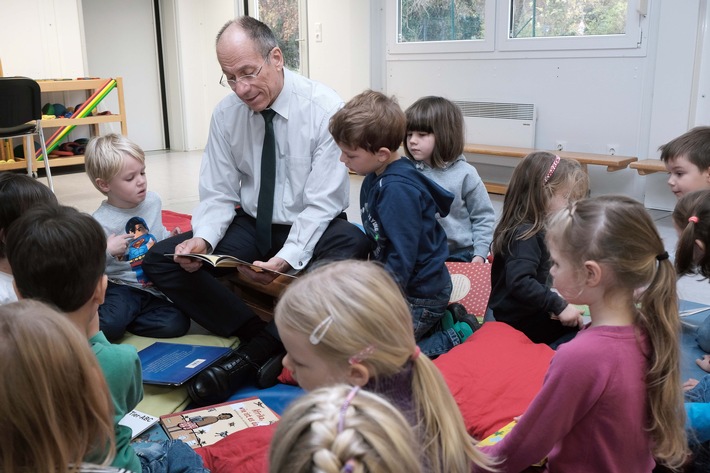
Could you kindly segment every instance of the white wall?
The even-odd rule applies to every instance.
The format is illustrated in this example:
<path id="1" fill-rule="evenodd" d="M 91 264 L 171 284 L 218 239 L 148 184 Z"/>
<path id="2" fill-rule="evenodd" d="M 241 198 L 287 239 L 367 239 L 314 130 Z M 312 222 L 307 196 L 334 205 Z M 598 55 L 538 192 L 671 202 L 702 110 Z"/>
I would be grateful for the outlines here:
<path id="1" fill-rule="evenodd" d="M 82 0 L 83 25 L 86 53 L 87 75 L 97 77 L 122 77 L 123 81 L 126 118 L 129 137 L 146 151 L 165 149 L 161 95 L 154 9 L 152 0 L 123 0 L 119 3 L 112 0 Z M 102 110 L 110 110 L 117 114 L 118 102 L 116 94 L 111 94 L 101 102 Z M 120 133 L 121 129 L 119 123 L 112 123 L 111 126 L 101 125 L 101 133 L 113 132 Z"/>
<path id="2" fill-rule="evenodd" d="M 163 27 L 163 38 L 165 54 L 168 108 L 171 140 L 171 150 L 193 150 L 205 148 L 212 108 L 230 91 L 219 85 L 221 69 L 216 59 L 215 48 L 216 34 L 226 21 L 235 16 L 235 5 L 233 0 L 161 0 L 164 18 Z"/>
<path id="3" fill-rule="evenodd" d="M 47 78 L 75 78 L 84 76 L 79 9 L 76 0 L 3 0 L 0 4 L 0 16 L 2 20 L 0 28 L 0 58 L 5 76 L 26 76 L 36 79 Z"/>
<path id="4" fill-rule="evenodd" d="M 346 101 L 371 86 L 371 72 L 370 61 L 371 51 L 370 2 L 362 0 L 308 0 L 308 19 L 309 77 L 333 88 Z M 322 42 L 315 42 L 314 23 L 322 23 Z"/>

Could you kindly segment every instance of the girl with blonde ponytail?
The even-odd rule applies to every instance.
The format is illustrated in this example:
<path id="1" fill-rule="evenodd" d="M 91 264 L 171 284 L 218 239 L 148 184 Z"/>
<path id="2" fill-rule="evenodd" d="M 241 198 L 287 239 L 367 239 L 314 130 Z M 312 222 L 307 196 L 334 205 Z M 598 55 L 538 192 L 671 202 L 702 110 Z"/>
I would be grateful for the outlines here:
<path id="1" fill-rule="evenodd" d="M 275 310 L 275 322 L 288 353 L 283 362 L 303 389 L 310 390 L 339 383 L 346 383 L 381 395 L 398 408 L 414 429 L 418 440 L 419 460 L 423 471 L 437 473 L 469 473 L 474 466 L 492 472 L 492 461 L 480 452 L 467 432 L 457 405 L 442 376 L 431 360 L 420 352 L 415 341 L 408 305 L 397 284 L 381 266 L 373 262 L 353 261 L 340 261 L 320 267 L 294 281 L 283 294 Z"/>

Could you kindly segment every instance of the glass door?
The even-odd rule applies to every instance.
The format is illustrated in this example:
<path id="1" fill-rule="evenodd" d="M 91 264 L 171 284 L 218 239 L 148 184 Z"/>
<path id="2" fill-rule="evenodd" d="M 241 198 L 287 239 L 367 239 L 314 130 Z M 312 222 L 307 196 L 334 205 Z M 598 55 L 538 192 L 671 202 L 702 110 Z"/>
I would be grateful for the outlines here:
<path id="1" fill-rule="evenodd" d="M 256 12 L 252 16 L 259 19 L 270 27 L 276 36 L 280 47 L 284 55 L 286 67 L 305 76 L 308 76 L 308 42 L 307 19 L 306 0 L 255 0 L 255 6 Z"/>

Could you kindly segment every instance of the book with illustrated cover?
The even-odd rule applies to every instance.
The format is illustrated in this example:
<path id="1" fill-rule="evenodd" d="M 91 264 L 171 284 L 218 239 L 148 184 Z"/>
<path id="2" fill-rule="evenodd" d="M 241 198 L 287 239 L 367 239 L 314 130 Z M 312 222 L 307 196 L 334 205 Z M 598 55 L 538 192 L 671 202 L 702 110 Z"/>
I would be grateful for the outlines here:
<path id="1" fill-rule="evenodd" d="M 240 259 L 234 256 L 228 255 L 205 254 L 197 253 L 187 253 L 185 254 L 165 254 L 165 256 L 171 258 L 175 256 L 193 258 L 209 264 L 215 267 L 227 268 L 232 267 L 246 266 L 256 272 L 265 272 L 285 276 L 289 278 L 296 278 L 297 276 L 261 267 Z"/>
<path id="2" fill-rule="evenodd" d="M 212 444 L 233 433 L 248 428 L 273 424 L 279 420 L 278 416 L 257 397 L 247 398 L 161 416 L 160 423 L 164 430 L 170 438 L 181 440 L 193 448 L 203 447 Z"/>
<path id="3" fill-rule="evenodd" d="M 158 422 L 159 418 L 134 409 L 126 414 L 119 422 L 119 425 L 123 425 L 131 429 L 132 433 L 131 438 L 134 439 L 152 426 Z"/>
<path id="4" fill-rule="evenodd" d="M 156 342 L 138 352 L 142 367 L 143 383 L 173 386 L 180 386 L 198 373 L 232 352 L 231 348 L 227 347 L 195 345 L 165 342 Z"/>

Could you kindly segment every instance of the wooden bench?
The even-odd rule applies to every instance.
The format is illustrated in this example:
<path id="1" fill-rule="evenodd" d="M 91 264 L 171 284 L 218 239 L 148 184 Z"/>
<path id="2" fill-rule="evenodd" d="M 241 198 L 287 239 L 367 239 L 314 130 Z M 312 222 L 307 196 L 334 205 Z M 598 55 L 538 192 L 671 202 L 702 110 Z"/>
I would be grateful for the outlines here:
<path id="1" fill-rule="evenodd" d="M 658 172 L 668 172 L 666 168 L 665 163 L 659 159 L 644 159 L 632 163 L 628 166 L 633 169 L 636 169 L 639 175 L 646 175 Z"/>
<path id="2" fill-rule="evenodd" d="M 608 172 L 617 171 L 629 167 L 632 163 L 636 162 L 639 158 L 630 156 L 611 155 L 566 151 L 549 151 L 552 153 L 560 156 L 578 161 L 586 172 L 588 172 L 588 165 L 597 165 L 606 166 Z M 513 158 L 522 158 L 535 151 L 541 151 L 535 149 L 493 145 L 477 144 L 466 144 L 464 147 L 464 153 L 506 157 Z M 508 186 L 504 183 L 490 182 L 483 181 L 489 193 L 498 194 L 505 194 Z"/>

